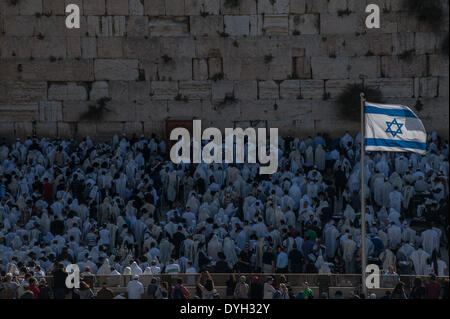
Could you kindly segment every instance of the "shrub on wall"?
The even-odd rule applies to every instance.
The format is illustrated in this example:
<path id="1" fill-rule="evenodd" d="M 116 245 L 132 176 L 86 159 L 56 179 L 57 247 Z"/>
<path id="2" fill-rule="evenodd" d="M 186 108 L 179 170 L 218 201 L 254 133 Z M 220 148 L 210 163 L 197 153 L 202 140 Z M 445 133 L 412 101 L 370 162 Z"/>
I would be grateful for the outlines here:
<path id="1" fill-rule="evenodd" d="M 440 25 L 442 21 L 444 14 L 442 5 L 441 0 L 404 0 L 404 5 L 407 10 L 415 14 L 420 21 L 429 24 L 432 28 L 437 29 Z"/>
<path id="2" fill-rule="evenodd" d="M 378 103 L 382 103 L 382 94 L 380 90 L 372 88 L 367 88 L 360 84 L 348 84 L 344 89 L 337 98 L 337 103 L 339 107 L 341 112 L 344 117 L 353 121 L 360 121 L 360 112 L 361 105 L 360 98 L 360 94 L 362 91 L 365 95 L 367 101 Z"/>
<path id="3" fill-rule="evenodd" d="M 96 104 L 92 104 L 87 107 L 89 107 L 87 111 L 83 113 L 80 117 L 80 120 L 98 122 L 102 120 L 106 112 L 110 112 L 111 110 L 106 107 L 106 104 L 112 99 L 108 97 L 104 97 L 98 100 L 97 100 Z"/>

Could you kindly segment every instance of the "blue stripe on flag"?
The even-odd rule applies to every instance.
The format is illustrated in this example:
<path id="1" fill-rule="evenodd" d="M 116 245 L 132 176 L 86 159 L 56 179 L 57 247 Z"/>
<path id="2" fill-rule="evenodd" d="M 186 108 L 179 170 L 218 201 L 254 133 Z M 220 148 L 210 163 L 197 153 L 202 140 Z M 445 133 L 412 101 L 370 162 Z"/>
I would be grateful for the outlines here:
<path id="1" fill-rule="evenodd" d="M 365 105 L 365 111 L 366 113 L 377 114 L 382 114 L 395 117 L 406 117 L 417 118 L 417 117 L 412 111 L 404 109 L 391 109 L 381 108 L 369 105 Z"/>
<path id="2" fill-rule="evenodd" d="M 365 145 L 368 146 L 378 146 L 393 147 L 397 147 L 413 149 L 426 150 L 426 143 L 417 142 L 411 141 L 405 141 L 388 139 L 374 138 L 366 138 L 365 141 Z"/>

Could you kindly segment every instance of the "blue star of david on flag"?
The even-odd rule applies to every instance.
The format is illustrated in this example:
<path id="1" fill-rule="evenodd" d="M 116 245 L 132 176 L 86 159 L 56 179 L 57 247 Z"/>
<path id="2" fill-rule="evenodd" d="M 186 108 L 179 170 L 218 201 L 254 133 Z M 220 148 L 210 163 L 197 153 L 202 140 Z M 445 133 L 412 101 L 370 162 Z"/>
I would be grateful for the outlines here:
<path id="1" fill-rule="evenodd" d="M 386 122 L 387 126 L 386 133 L 391 133 L 393 137 L 396 137 L 396 135 L 400 135 L 403 134 L 401 130 L 401 127 L 405 124 L 398 123 L 396 118 L 391 122 Z M 395 124 L 397 127 L 397 129 L 395 130 L 392 129 L 392 126 Z"/>

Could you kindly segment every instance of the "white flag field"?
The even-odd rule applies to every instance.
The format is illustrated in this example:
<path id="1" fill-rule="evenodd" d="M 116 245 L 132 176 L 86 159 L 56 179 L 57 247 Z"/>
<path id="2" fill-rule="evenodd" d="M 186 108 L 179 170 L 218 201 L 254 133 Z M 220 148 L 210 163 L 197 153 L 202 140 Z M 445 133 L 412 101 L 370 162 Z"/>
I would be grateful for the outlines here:
<path id="1" fill-rule="evenodd" d="M 421 121 L 413 111 L 409 107 L 402 105 L 394 105 L 365 102 L 365 149 L 369 151 L 413 152 L 422 154 L 426 154 L 426 143 L 427 137 L 425 129 Z"/>

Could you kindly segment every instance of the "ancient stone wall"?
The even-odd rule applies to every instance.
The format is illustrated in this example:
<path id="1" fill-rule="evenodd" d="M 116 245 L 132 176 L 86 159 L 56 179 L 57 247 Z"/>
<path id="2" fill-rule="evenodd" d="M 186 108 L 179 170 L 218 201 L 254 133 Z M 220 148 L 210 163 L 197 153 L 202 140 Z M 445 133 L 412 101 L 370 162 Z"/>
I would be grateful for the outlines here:
<path id="1" fill-rule="evenodd" d="M 379 88 L 387 101 L 414 106 L 419 97 L 424 108 L 419 113 L 428 131 L 436 130 L 448 138 L 448 87 L 449 79 L 448 54 L 442 52 L 442 41 L 448 33 L 448 1 L 445 1 L 445 23 L 437 33 L 404 9 L 402 0 L 0 0 L 0 135 L 10 138 L 34 134 L 41 136 L 76 136 L 107 137 L 115 133 L 164 134 L 166 118 L 200 118 L 203 126 L 225 127 L 259 125 L 279 128 L 281 134 L 308 134 L 325 131 L 335 136 L 348 129 L 354 133 L 359 129 L 359 123 L 349 121 L 339 113 L 335 99 L 346 84 L 363 82 L 369 86 Z M 65 24 L 65 4 L 79 4 L 82 16 L 80 29 L 66 29 Z M 367 29 L 365 7 L 371 3 L 377 4 L 382 8 L 380 29 Z M 110 98 L 100 121 L 96 123 L 82 117 L 92 104 L 104 97 Z"/>

